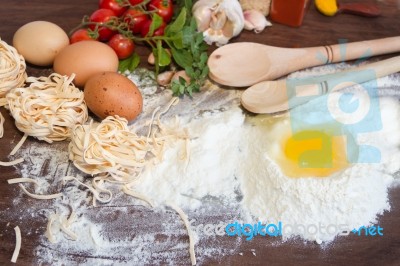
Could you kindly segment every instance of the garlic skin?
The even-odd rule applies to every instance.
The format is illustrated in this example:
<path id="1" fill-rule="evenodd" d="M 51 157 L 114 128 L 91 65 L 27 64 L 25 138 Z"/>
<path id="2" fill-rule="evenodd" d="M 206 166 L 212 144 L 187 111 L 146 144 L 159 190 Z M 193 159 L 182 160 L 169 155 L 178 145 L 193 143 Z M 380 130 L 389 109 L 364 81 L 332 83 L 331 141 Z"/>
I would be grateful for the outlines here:
<path id="1" fill-rule="evenodd" d="M 192 12 L 197 24 L 198 30 L 202 32 L 206 43 L 210 45 L 214 43 L 219 46 L 229 43 L 228 42 L 231 38 L 236 36 L 244 29 L 244 15 L 240 3 L 236 0 L 199 0 L 193 5 Z"/>
<path id="2" fill-rule="evenodd" d="M 255 33 L 259 33 L 263 31 L 266 26 L 272 26 L 272 25 L 260 11 L 256 10 L 247 10 L 243 12 L 245 21 L 244 24 L 244 29 L 249 30 L 254 30 Z"/>

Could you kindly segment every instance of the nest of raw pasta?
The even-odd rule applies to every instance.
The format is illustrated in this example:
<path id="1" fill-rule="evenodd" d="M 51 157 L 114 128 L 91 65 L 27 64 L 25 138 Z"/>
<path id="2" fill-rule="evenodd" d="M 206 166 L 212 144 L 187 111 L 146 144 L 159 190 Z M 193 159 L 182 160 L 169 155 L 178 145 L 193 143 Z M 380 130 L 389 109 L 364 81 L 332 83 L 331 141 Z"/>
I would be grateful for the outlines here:
<path id="1" fill-rule="evenodd" d="M 50 143 L 54 141 L 61 141 L 70 137 L 72 128 L 76 125 L 86 123 L 88 116 L 88 112 L 87 107 L 84 101 L 84 95 L 82 91 L 75 87 L 72 83 L 74 76 L 68 77 L 54 73 L 47 77 L 41 77 L 37 78 L 31 77 L 27 78 L 26 82 L 31 84 L 27 88 L 14 88 L 6 95 L 7 105 L 14 119 L 18 129 L 28 135 Z"/>
<path id="2" fill-rule="evenodd" d="M 18 53 L 16 49 L 0 39 L 0 98 L 5 96 L 9 90 L 17 87 L 21 87 L 24 83 L 27 77 L 26 70 L 26 64 L 24 58 Z"/>
<path id="3" fill-rule="evenodd" d="M 127 184 L 136 181 L 144 167 L 162 160 L 164 149 L 168 143 L 177 139 L 184 139 L 188 140 L 188 134 L 186 129 L 178 130 L 179 126 L 164 127 L 160 121 L 160 116 L 166 112 L 173 105 L 177 103 L 177 98 L 174 98 L 164 111 L 155 110 L 151 119 L 147 136 L 141 136 L 129 129 L 127 120 L 118 116 L 109 116 L 100 123 L 93 123 L 93 121 L 85 125 L 78 125 L 74 128 L 69 146 L 70 159 L 78 169 L 87 174 L 94 175 L 100 174 L 107 176 L 106 180 Z"/>

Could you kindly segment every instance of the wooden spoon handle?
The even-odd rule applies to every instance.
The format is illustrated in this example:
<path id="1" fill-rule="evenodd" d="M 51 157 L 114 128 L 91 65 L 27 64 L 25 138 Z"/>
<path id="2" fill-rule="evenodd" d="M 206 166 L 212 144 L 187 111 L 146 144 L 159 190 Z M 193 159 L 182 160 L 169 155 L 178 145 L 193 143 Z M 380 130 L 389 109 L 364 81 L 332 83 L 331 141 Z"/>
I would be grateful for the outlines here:
<path id="1" fill-rule="evenodd" d="M 315 95 L 315 91 L 319 91 L 318 95 L 322 95 L 330 92 L 335 91 L 358 84 L 366 82 L 389 75 L 400 71 L 400 56 L 368 64 L 352 69 L 340 72 L 299 80 L 299 83 L 295 79 L 291 86 L 294 90 L 289 95 L 291 108 L 307 102 L 311 99 L 307 97 L 297 97 L 301 96 Z M 295 86 L 300 85 L 300 88 Z"/>
<path id="2" fill-rule="evenodd" d="M 363 83 L 368 81 L 386 76 L 400 71 L 400 55 L 392 58 L 372 63 L 367 64 L 356 68 L 324 76 L 322 75 L 323 81 L 326 85 L 328 91 L 340 90 L 341 89 L 349 86 L 349 83 L 358 84 Z M 338 80 L 344 82 L 342 83 L 338 83 Z"/>
<path id="3" fill-rule="evenodd" d="M 327 51 L 328 63 L 332 63 L 350 60 L 367 58 L 373 56 L 392 53 L 400 51 L 400 37 L 393 37 L 380 39 L 357 42 L 338 44 L 336 45 L 326 46 L 323 48 Z"/>
<path id="4" fill-rule="evenodd" d="M 267 75 L 262 79 L 266 80 L 270 80 L 278 78 L 295 71 L 306 68 L 326 64 L 358 59 L 359 60 L 378 55 L 394 53 L 400 51 L 400 36 L 392 37 L 380 39 L 332 45 L 316 47 L 303 48 L 271 48 L 267 51 L 272 59 L 271 62 L 276 62 L 274 66 Z M 274 53 L 274 49 L 277 51 Z"/>
<path id="5" fill-rule="evenodd" d="M 376 4 L 368 3 L 347 3 L 343 4 L 339 4 L 339 12 L 344 13 L 356 15 L 368 17 L 375 17 L 380 16 L 381 12 L 379 8 Z"/>

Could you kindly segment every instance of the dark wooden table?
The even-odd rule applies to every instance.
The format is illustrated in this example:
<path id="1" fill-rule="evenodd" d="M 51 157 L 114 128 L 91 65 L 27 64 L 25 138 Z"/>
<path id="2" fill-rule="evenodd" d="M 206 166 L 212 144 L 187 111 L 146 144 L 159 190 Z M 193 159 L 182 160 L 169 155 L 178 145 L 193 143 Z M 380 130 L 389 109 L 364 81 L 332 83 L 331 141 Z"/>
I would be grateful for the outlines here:
<path id="1" fill-rule="evenodd" d="M 392 210 L 379 218 L 379 225 L 384 228 L 386 234 L 382 237 L 340 237 L 328 250 L 324 250 L 315 244 L 296 242 L 284 243 L 274 247 L 266 245 L 266 239 L 258 239 L 248 242 L 243 241 L 240 247 L 241 254 L 237 253 L 222 258 L 210 257 L 203 260 L 205 264 L 215 264 L 219 263 L 237 265 L 254 264 L 286 265 L 400 265 L 400 187 L 390 189 L 390 199 Z M 332 17 L 326 17 L 317 12 L 315 7 L 311 5 L 300 28 L 292 28 L 277 24 L 258 35 L 246 31 L 233 41 L 240 41 L 249 40 L 276 46 L 287 47 L 298 47 L 317 46 L 338 43 L 339 40 L 356 41 L 373 39 L 392 36 L 400 36 L 400 0 L 381 0 L 376 2 L 382 10 L 382 16 L 375 18 L 366 18 L 342 14 Z M 76 26 L 85 14 L 90 14 L 97 6 L 98 0 L 2 0 L 0 11 L 0 38 L 11 44 L 13 34 L 22 25 L 33 20 L 47 20 L 57 24 L 67 31 Z M 13 199 L 18 196 L 18 187 L 8 185 L 6 179 L 19 177 L 14 167 L 0 167 L 0 265 L 9 265 L 15 242 L 12 227 L 18 224 L 22 228 L 31 227 L 44 228 L 45 220 L 20 220 L 6 216 L 13 208 Z M 4 136 L 0 141 L 0 160 L 7 161 L 7 156 L 22 135 L 14 126 L 13 120 L 5 109 L 1 107 L 1 112 L 6 119 Z M 34 231 L 31 235 L 23 238 L 24 243 L 17 264 L 22 265 L 34 264 L 34 249 L 37 244 L 37 239 L 43 232 Z M 51 69 L 28 66 L 28 75 L 38 76 L 49 73 Z M 139 52 L 143 55 L 147 54 L 146 48 L 139 48 Z M 257 249 L 257 256 L 252 255 L 252 249 Z M 223 241 L 233 241 L 231 238 Z"/>

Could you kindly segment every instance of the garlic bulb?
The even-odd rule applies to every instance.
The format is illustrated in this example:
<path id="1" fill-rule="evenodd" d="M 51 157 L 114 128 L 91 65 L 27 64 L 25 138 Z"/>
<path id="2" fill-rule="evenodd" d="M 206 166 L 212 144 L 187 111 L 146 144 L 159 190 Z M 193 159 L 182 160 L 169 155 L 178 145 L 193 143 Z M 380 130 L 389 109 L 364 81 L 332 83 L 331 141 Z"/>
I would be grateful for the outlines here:
<path id="1" fill-rule="evenodd" d="M 256 32 L 254 33 L 259 33 L 264 30 L 265 26 L 270 26 L 272 25 L 260 11 L 256 10 L 246 10 L 248 11 L 244 11 L 244 17 L 245 21 L 244 24 L 244 28 L 247 30 L 253 30 Z"/>
<path id="2" fill-rule="evenodd" d="M 242 8 L 237 0 L 198 0 L 193 7 L 192 12 L 196 20 L 199 31 L 203 32 L 204 40 L 210 45 L 215 42 L 218 47 L 225 44 L 233 37 L 238 35 L 243 29 L 244 25 L 244 18 Z"/>

